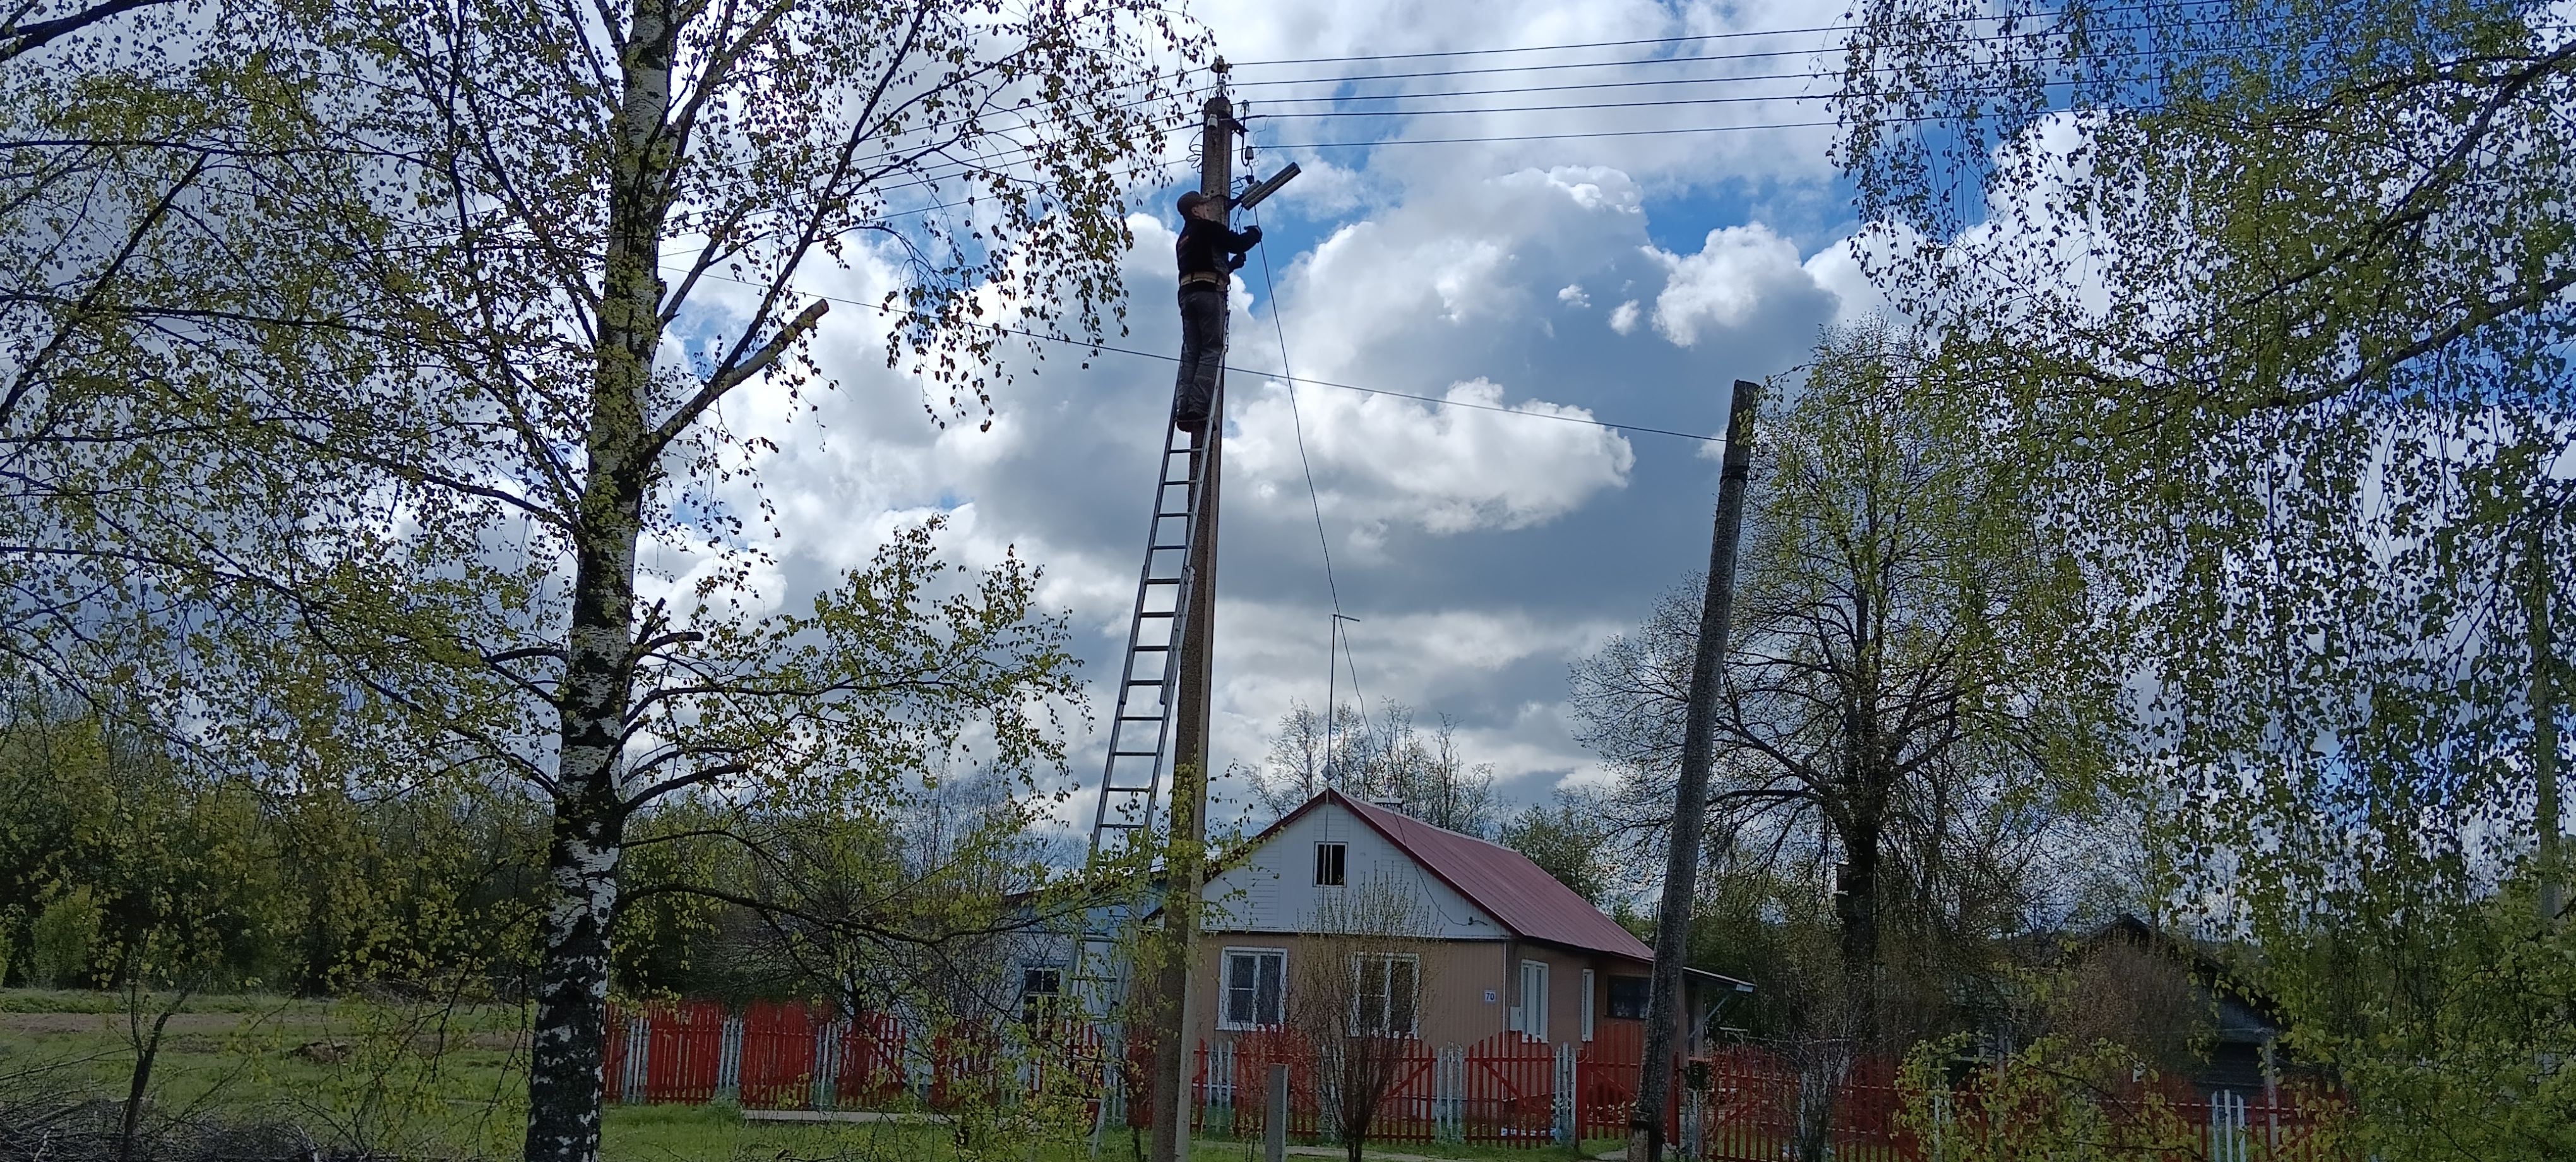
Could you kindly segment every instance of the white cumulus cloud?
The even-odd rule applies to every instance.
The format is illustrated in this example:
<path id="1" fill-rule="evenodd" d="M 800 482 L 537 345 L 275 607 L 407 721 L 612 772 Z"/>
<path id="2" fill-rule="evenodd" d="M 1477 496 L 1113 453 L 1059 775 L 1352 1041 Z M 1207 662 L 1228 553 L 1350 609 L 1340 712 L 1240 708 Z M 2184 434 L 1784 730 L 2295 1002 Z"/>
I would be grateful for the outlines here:
<path id="1" fill-rule="evenodd" d="M 1588 410 L 1535 400 L 1505 406 L 1502 387 L 1480 378 L 1448 389 L 1446 400 L 1522 414 L 1433 405 L 1395 397 L 1304 387 L 1298 402 L 1321 501 L 1328 516 L 1379 529 L 1402 522 L 1442 536 L 1477 529 L 1517 529 L 1540 524 L 1575 510 L 1596 493 L 1624 486 L 1635 455 L 1622 435 L 1589 422 Z M 1227 459 L 1244 476 L 1267 485 L 1282 504 L 1301 498 L 1305 484 L 1286 387 L 1274 381 L 1251 399 L 1238 401 L 1241 433 L 1229 439 Z"/>
<path id="2" fill-rule="evenodd" d="M 1767 305 L 1787 299 L 1831 296 L 1801 263 L 1795 245 L 1761 223 L 1712 229 L 1699 253 L 1685 256 L 1654 252 L 1671 272 L 1665 289 L 1657 296 L 1653 318 L 1659 332 L 1678 346 L 1693 346 L 1705 326 L 1732 331 L 1744 327 Z"/>

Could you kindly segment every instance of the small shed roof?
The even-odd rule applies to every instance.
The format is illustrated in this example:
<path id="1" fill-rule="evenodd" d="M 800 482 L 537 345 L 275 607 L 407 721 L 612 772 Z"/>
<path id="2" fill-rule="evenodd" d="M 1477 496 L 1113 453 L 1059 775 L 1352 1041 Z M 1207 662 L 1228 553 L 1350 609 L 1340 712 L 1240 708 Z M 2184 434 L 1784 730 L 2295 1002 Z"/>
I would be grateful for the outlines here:
<path id="1" fill-rule="evenodd" d="M 1353 799 L 1329 788 L 1266 829 L 1255 842 L 1264 841 L 1297 818 L 1327 802 L 1349 810 L 1452 889 L 1462 894 L 1520 938 L 1645 962 L 1652 961 L 1652 949 L 1520 853 L 1485 840 L 1435 826 L 1389 809 Z"/>

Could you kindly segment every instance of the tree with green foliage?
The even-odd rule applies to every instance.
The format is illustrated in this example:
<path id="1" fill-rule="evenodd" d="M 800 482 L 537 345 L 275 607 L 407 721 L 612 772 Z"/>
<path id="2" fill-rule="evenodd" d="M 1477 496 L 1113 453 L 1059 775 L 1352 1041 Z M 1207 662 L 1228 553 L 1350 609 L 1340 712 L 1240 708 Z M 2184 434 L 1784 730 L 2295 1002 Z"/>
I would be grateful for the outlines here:
<path id="1" fill-rule="evenodd" d="M 1502 823 L 1495 840 L 1522 855 L 1596 907 L 1608 905 L 1613 869 L 1606 846 L 1608 835 L 1597 806 L 1588 796 L 1559 789 L 1547 804 L 1532 804 Z"/>
<path id="2" fill-rule="evenodd" d="M 2086 595 L 2043 527 L 1990 483 L 2001 471 L 1973 416 L 1949 407 L 1949 368 L 1916 336 L 1885 322 L 1829 331 L 1800 395 L 1762 432 L 1760 492 L 1752 506 L 1719 714 L 1720 762 L 1711 785 L 1709 867 L 1766 865 L 1785 855 L 1812 859 L 1817 892 L 1831 892 L 1842 966 L 1871 995 L 1901 977 L 1938 996 L 1940 966 L 1907 959 L 2020 931 L 2048 907 L 2052 850 L 2085 827 L 2099 770 L 2095 735 L 2111 684 L 2059 664 L 2061 642 L 2084 632 Z M 1699 622 L 1696 595 L 1688 584 L 1662 603 L 1637 634 L 1622 636 L 1574 668 L 1574 701 L 1587 743 L 1624 771 L 1624 822 L 1652 834 L 1658 808 L 1668 816 L 1682 701 Z"/>
<path id="3" fill-rule="evenodd" d="M 1843 91 L 1843 157 L 1858 182 L 1874 272 L 1899 305 L 1940 330 L 1965 371 L 1957 388 L 2020 469 L 2008 486 L 2064 531 L 2117 625 L 2091 664 L 2134 680 L 2139 729 L 2126 763 L 2177 917 L 2249 942 L 2266 987 L 2291 1010 L 2294 1044 L 2353 1083 L 2370 1150 L 2386 1158 L 2549 1156 L 2576 1120 L 2552 1062 L 2576 1050 L 2576 1025 L 2550 993 L 2569 935 L 2533 915 L 2566 873 L 2541 861 L 2565 824 L 2555 780 L 2565 666 L 2543 625 L 2566 618 L 2554 579 L 2571 571 L 2567 458 L 2575 451 L 2576 225 L 2576 49 L 2558 12 L 2534 2 L 2151 3 L 2098 9 L 1877 0 L 1861 8 Z"/>
<path id="4" fill-rule="evenodd" d="M 48 127 L 13 155 L 10 237 L 47 291 L 9 321 L 34 363 L 17 368 L 13 416 L 45 427 L 21 440 L 25 562 L 59 593 L 104 593 L 107 608 L 57 601 L 53 643 L 105 626 L 181 646 L 189 681 L 155 671 L 143 695 L 216 716 L 203 732 L 274 772 L 370 753 L 377 787 L 462 780 L 526 793 L 549 817 L 526 1152 L 534 1160 L 596 1156 L 602 1028 L 627 822 L 666 797 L 692 791 L 765 799 L 780 809 L 868 811 L 880 787 L 976 738 L 983 761 L 1018 770 L 1057 758 L 1056 712 L 1073 693 L 1061 624 L 1034 609 L 1034 572 L 1016 559 L 973 577 L 938 561 L 929 528 L 907 531 L 802 612 L 762 614 L 752 594 L 761 440 L 727 426 L 722 404 L 754 391 L 791 406 L 827 384 L 808 351 L 827 304 L 796 281 L 862 247 L 901 273 L 877 305 L 891 364 L 919 374 L 942 418 L 988 408 L 1003 325 L 1095 337 L 1116 317 L 1128 191 L 1154 174 L 1182 80 L 1156 54 L 1191 60 L 1205 45 L 1186 19 L 1147 0 L 1077 7 L 780 0 L 745 7 L 639 0 L 593 8 L 232 5 L 194 64 L 96 48 L 133 30 L 112 20 L 7 62 L 10 121 Z M 47 216 L 88 175 L 130 163 L 153 177 L 116 187 L 131 211 Z M 650 599 L 644 546 L 692 557 L 694 582 Z M 104 684 L 85 659 L 78 688 Z"/>
<path id="5" fill-rule="evenodd" d="M 195 751 L 171 745 L 166 730 L 120 723 L 60 697 L 17 703 L 0 720 L 0 891 L 42 904 L 26 912 L 13 944 L 36 951 L 28 978 L 39 984 L 258 989 L 318 995 L 367 984 L 440 989 L 524 974 L 539 899 L 535 874 L 544 849 L 544 820 L 523 802 L 452 784 L 366 799 L 321 784 L 278 795 L 243 772 L 200 770 Z"/>

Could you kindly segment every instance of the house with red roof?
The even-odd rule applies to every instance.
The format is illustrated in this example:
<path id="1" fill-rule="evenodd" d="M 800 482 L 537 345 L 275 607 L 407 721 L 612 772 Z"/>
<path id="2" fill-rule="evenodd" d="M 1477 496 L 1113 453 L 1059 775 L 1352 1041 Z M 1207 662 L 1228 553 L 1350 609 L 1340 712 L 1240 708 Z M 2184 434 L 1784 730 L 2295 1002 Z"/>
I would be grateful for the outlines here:
<path id="1" fill-rule="evenodd" d="M 1280 1024 L 1304 957 L 1323 955 L 1314 932 L 1319 909 L 1334 893 L 1394 889 L 1410 899 L 1418 951 L 1403 958 L 1373 957 L 1350 971 L 1380 975 L 1358 991 L 1385 1006 L 1365 1019 L 1436 1043 L 1471 1044 L 1506 1030 L 1558 1045 L 1591 1041 L 1621 1022 L 1643 1022 L 1652 949 L 1517 851 L 1408 817 L 1397 805 L 1363 802 L 1328 789 L 1295 809 L 1226 857 L 1207 885 L 1196 980 L 1197 1039 L 1211 1041 Z M 1680 1044 L 1695 1052 L 1703 1019 L 1729 994 L 1752 991 L 1749 984 L 1694 970 L 1686 972 L 1689 1020 Z"/>

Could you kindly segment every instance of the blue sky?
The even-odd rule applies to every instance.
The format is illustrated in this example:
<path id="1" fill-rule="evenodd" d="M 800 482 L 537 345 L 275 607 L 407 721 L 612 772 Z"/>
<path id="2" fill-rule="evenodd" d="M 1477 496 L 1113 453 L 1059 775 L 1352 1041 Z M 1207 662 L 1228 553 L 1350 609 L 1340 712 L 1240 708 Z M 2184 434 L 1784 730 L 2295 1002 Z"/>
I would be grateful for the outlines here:
<path id="1" fill-rule="evenodd" d="M 1233 365 L 1276 369 L 1285 355 L 1299 376 L 1712 435 L 1723 424 L 1729 382 L 1782 373 L 1801 362 L 1821 326 L 1877 307 L 1839 243 L 1853 228 L 1848 191 L 1831 170 L 1827 128 L 1304 151 L 1296 141 L 1540 134 L 1829 120 L 1822 102 L 1762 101 L 1667 108 L 1291 122 L 1258 116 L 1282 105 L 1254 97 L 1260 173 L 1293 158 L 1308 172 L 1262 208 L 1276 304 L 1254 258 L 1236 288 Z M 1558 782 L 1602 777 L 1568 732 L 1566 665 L 1643 616 L 1653 596 L 1705 562 L 1717 463 L 1699 442 L 1305 386 L 1298 396 L 1307 461 L 1300 462 L 1285 386 L 1242 374 L 1232 378 L 1216 655 L 1216 760 L 1258 761 L 1266 733 L 1292 700 L 1323 701 L 1328 600 L 1315 523 L 1318 498 L 1363 694 L 1457 719 L 1468 758 L 1495 764 L 1508 800 L 1538 801 Z M 999 393 L 992 430 L 930 424 L 917 382 L 885 370 L 880 338 L 855 311 L 829 319 L 815 350 L 840 387 L 792 425 L 778 396 L 751 395 L 728 421 L 781 444 L 761 470 L 778 512 L 777 571 L 762 588 L 787 604 L 865 559 L 889 528 L 945 511 L 956 556 L 978 563 L 1012 550 L 1046 568 L 1045 601 L 1069 612 L 1102 717 L 1122 644 L 1173 365 L 1108 353 L 1086 371 L 1065 351 Z M 1697 35 L 1832 24 L 1840 10 L 1797 5 L 1664 4 L 1634 0 L 1442 2 L 1392 8 L 1333 0 L 1229 2 L 1197 9 L 1244 80 L 1372 70 L 1376 64 L 1261 66 L 1252 61 Z M 1146 192 L 1128 270 L 1131 334 L 1119 345 L 1166 353 L 1177 348 L 1170 256 L 1172 189 Z M 1534 82 L 1806 70 L 1818 60 L 1795 58 L 1555 71 Z M 871 301 L 892 269 L 860 259 L 798 280 L 808 290 Z M 1684 52 L 1827 46 L 1824 34 L 1696 42 Z M 1464 60 L 1477 65 L 1631 58 L 1635 49 Z M 1722 84 L 1717 91 L 1765 96 L 1829 90 L 1821 81 Z M 1100 734 L 1079 737 L 1071 775 L 1096 780 Z M 1651 100 L 1654 87 L 1608 91 Z"/>

